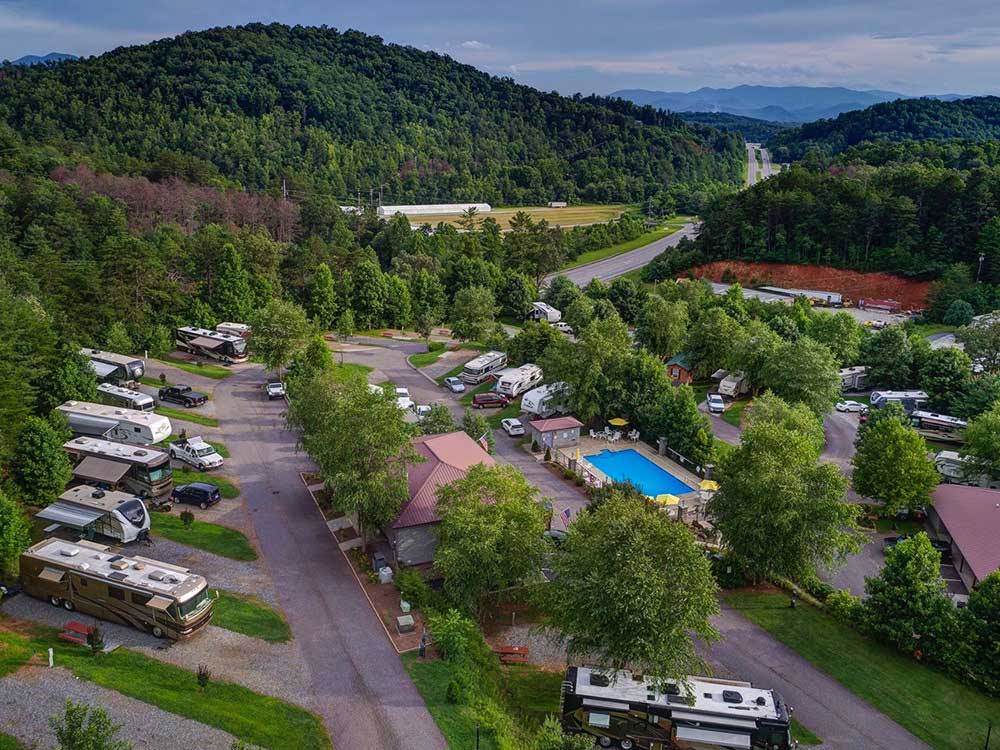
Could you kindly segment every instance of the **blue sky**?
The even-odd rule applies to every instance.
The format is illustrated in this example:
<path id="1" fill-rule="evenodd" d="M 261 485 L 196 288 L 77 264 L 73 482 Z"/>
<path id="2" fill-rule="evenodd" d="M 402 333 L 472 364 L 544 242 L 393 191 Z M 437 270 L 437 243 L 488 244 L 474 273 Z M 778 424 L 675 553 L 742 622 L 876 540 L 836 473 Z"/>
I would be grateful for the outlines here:
<path id="1" fill-rule="evenodd" d="M 443 0 L 269 0 L 87 0 L 0 0 L 0 59 L 53 51 L 87 55 L 211 26 L 266 21 L 354 28 L 397 42 L 441 52 L 485 70 L 549 90 L 607 93 L 622 88 L 688 89 L 742 84 L 844 85 L 852 87 L 889 89 L 906 93 L 1000 93 L 1000 3 L 982 0 L 943 3 L 938 0 L 772 0 L 580 0 L 576 1 L 520 0 L 447 2 Z"/>

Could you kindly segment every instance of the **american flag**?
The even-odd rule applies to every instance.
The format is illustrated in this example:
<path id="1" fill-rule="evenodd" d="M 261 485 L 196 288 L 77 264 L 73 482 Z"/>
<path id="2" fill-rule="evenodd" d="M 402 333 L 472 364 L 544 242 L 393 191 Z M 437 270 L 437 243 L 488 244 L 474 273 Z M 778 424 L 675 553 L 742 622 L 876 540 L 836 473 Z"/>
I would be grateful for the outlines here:
<path id="1" fill-rule="evenodd" d="M 566 508 L 562 513 L 562 514 L 568 522 L 569 521 L 571 517 L 572 512 L 572 508 Z"/>

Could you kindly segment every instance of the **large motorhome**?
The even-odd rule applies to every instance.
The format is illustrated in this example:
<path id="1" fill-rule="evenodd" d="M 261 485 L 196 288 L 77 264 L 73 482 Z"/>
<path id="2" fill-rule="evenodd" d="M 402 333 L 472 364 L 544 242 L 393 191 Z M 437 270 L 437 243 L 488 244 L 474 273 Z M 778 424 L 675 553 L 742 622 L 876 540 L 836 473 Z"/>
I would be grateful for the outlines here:
<path id="1" fill-rule="evenodd" d="M 928 395 L 922 391 L 872 391 L 870 398 L 871 407 L 880 408 L 891 402 L 896 402 L 900 403 L 908 414 L 915 410 L 921 409 L 928 402 Z"/>
<path id="2" fill-rule="evenodd" d="M 172 429 L 169 419 L 157 414 L 87 402 L 68 401 L 56 408 L 66 416 L 71 430 L 78 435 L 88 435 L 136 445 L 150 445 L 160 442 L 170 436 Z"/>
<path id="3" fill-rule="evenodd" d="M 560 381 L 535 388 L 525 393 L 522 398 L 521 407 L 523 412 L 536 415 L 542 418 L 547 418 L 564 409 L 564 399 L 566 398 L 567 384 Z"/>
<path id="4" fill-rule="evenodd" d="M 80 350 L 81 354 L 89 359 L 99 382 L 106 382 L 115 384 L 136 381 L 144 375 L 145 369 L 144 361 L 140 358 L 94 349 L 84 348 Z"/>
<path id="5" fill-rule="evenodd" d="M 174 484 L 169 455 L 163 451 L 114 442 L 98 438 L 82 436 L 66 442 L 63 446 L 74 465 L 74 476 L 79 480 L 91 483 L 95 482 L 113 489 L 122 489 L 142 496 L 156 499 L 169 496 Z"/>
<path id="6" fill-rule="evenodd" d="M 789 750 L 792 746 L 790 735 L 790 710 L 777 692 L 752 687 L 751 683 L 702 677 L 690 677 L 682 683 L 637 676 L 627 671 L 609 673 L 585 667 L 569 667 L 562 685 L 561 722 L 567 732 L 595 736 L 600 747 L 617 747 L 623 750 L 673 750 L 677 748 L 775 750 Z"/>
<path id="7" fill-rule="evenodd" d="M 140 498 L 128 493 L 104 490 L 88 485 L 80 485 L 63 492 L 57 500 L 35 515 L 38 520 L 53 524 L 45 529 L 45 533 L 51 533 L 61 526 L 90 539 L 97 535 L 105 536 L 123 544 L 129 543 L 147 535 L 150 527 L 150 516 L 148 510 Z"/>
<path id="8" fill-rule="evenodd" d="M 509 368 L 497 373 L 497 392 L 513 399 L 541 383 L 543 379 L 543 370 L 535 364 L 528 363 L 516 368 Z"/>
<path id="9" fill-rule="evenodd" d="M 97 386 L 98 398 L 101 402 L 110 405 L 146 412 L 152 412 L 155 406 L 154 398 L 147 394 L 118 385 L 107 383 L 102 383 Z"/>
<path id="10" fill-rule="evenodd" d="M 199 355 L 229 363 L 238 363 L 246 361 L 248 357 L 247 341 L 243 336 L 211 330 L 193 327 L 180 327 L 175 330 L 175 343 L 181 349 Z"/>
<path id="11" fill-rule="evenodd" d="M 71 611 L 76 610 L 104 620 L 128 625 L 151 632 L 155 636 L 177 640 L 189 637 L 211 621 L 213 601 L 205 578 L 185 568 L 138 556 L 126 557 L 111 547 L 85 540 L 70 542 L 52 537 L 30 547 L 20 557 L 20 571 L 25 592 Z"/>
<path id="12" fill-rule="evenodd" d="M 927 411 L 915 410 L 909 414 L 911 423 L 922 436 L 933 441 L 960 444 L 964 443 L 964 431 L 967 426 L 967 422 L 959 418 Z"/>
<path id="13" fill-rule="evenodd" d="M 459 378 L 467 384 L 477 384 L 481 383 L 506 366 L 507 362 L 507 356 L 504 352 L 489 351 L 471 360 L 465 364 Z"/>

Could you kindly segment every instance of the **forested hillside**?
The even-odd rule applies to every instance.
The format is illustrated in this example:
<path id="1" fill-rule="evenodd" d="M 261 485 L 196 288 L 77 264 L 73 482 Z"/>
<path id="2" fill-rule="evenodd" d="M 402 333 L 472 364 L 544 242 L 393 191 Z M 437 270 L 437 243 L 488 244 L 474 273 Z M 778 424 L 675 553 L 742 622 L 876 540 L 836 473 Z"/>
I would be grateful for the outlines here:
<path id="1" fill-rule="evenodd" d="M 596 97 L 563 97 L 490 76 L 439 54 L 383 43 L 379 38 L 356 32 L 272 24 L 208 30 L 53 66 L 0 68 L 0 119 L 16 132 L 0 133 L 0 169 L 38 169 L 83 161 L 99 172 L 185 177 L 196 182 L 237 185 L 250 190 L 279 190 L 283 180 L 294 196 L 318 190 L 345 203 L 381 190 L 388 202 L 486 201 L 501 204 L 537 203 L 551 200 L 639 202 L 675 182 L 738 181 L 743 154 L 739 140 L 731 134 L 684 122 L 680 118 L 619 100 Z"/>
<path id="2" fill-rule="evenodd" d="M 791 127 L 787 124 L 720 112 L 684 112 L 678 114 L 684 121 L 712 127 L 740 134 L 746 140 L 752 142 L 763 142 L 768 140 L 778 133 Z"/>
<path id="3" fill-rule="evenodd" d="M 769 141 L 774 159 L 778 161 L 789 161 L 801 158 L 812 149 L 816 149 L 822 154 L 834 154 L 854 145 L 871 141 L 900 141 L 936 139 L 959 139 L 982 141 L 1000 138 L 1000 98 L 988 96 L 948 102 L 928 98 L 899 100 L 875 105 L 862 110 L 846 112 L 833 119 L 818 121 L 780 132 Z"/>

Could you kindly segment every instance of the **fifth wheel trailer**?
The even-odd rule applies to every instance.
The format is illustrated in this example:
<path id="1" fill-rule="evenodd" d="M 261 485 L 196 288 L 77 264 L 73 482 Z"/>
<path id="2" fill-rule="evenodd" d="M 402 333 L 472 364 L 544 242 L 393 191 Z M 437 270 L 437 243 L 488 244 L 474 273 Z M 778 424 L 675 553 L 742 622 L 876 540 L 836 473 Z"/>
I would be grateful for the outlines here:
<path id="1" fill-rule="evenodd" d="M 105 536 L 125 545 L 147 535 L 150 527 L 150 514 L 141 498 L 128 493 L 102 490 L 88 485 L 79 485 L 63 492 L 57 500 L 36 514 L 37 519 L 68 529 L 87 538 L 92 538 L 96 535 Z M 51 525 L 45 532 L 53 530 Z"/>
<path id="2" fill-rule="evenodd" d="M 172 429 L 171 423 L 166 417 L 152 413 L 88 402 L 68 401 L 55 408 L 66 416 L 71 430 L 77 434 L 103 438 L 112 441 L 140 445 L 151 445 L 160 442 L 170 436 Z"/>

